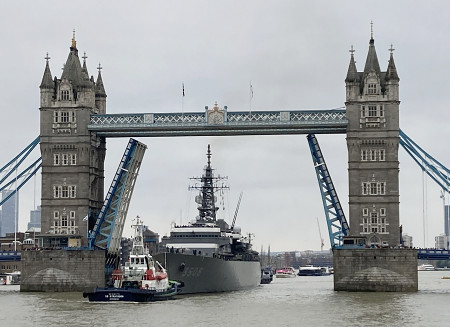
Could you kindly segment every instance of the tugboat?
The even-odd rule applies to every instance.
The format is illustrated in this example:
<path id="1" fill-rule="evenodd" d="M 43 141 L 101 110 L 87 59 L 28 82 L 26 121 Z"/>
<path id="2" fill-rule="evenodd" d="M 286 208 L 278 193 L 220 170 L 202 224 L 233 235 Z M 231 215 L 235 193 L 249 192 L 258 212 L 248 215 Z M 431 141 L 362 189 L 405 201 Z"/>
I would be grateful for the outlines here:
<path id="1" fill-rule="evenodd" d="M 143 225 L 141 220 L 137 217 L 136 224 L 132 226 L 135 230 L 135 236 L 132 249 L 129 260 L 122 269 L 114 270 L 112 277 L 113 283 L 112 287 L 97 288 L 92 292 L 84 292 L 83 297 L 87 298 L 92 302 L 115 302 L 120 301 L 143 302 L 149 302 L 169 299 L 181 291 L 182 284 L 174 281 L 169 281 L 167 271 L 158 261 L 154 261 L 152 257 L 144 246 L 143 237 Z"/>
<path id="2" fill-rule="evenodd" d="M 192 178 L 200 183 L 189 188 L 200 191 L 195 200 L 198 205 L 198 215 L 193 222 L 186 225 L 172 225 L 170 236 L 164 236 L 160 244 L 160 252 L 153 257 L 164 264 L 171 278 L 184 282 L 183 294 L 232 291 L 256 287 L 261 283 L 261 267 L 258 253 L 252 250 L 250 233 L 247 238 L 242 236 L 240 228 L 235 226 L 235 222 L 240 200 L 231 226 L 222 219 L 216 219 L 216 213 L 219 208 L 215 206 L 216 198 L 215 193 L 229 187 L 223 185 L 223 181 L 220 187 L 217 182 L 222 181 L 227 177 L 215 177 L 211 165 L 211 154 L 210 145 L 208 145 L 207 156 L 207 163 L 202 177 Z"/>

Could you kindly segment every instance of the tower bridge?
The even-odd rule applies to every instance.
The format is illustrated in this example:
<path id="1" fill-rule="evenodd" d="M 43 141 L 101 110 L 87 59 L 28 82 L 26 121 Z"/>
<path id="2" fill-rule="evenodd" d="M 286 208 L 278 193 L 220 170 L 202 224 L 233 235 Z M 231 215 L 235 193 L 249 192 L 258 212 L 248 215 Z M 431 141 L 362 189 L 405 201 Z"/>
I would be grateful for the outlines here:
<path id="1" fill-rule="evenodd" d="M 122 231 L 127 205 L 116 204 L 115 208 L 125 208 L 120 217 L 104 205 L 104 164 L 107 138 L 120 137 L 230 136 L 237 135 L 322 134 L 346 134 L 348 155 L 349 197 L 349 226 L 344 216 L 322 154 L 314 137 L 308 137 L 325 209 L 329 212 L 328 224 L 331 244 L 335 252 L 335 289 L 368 290 L 417 290 L 417 253 L 411 249 L 391 249 L 401 245 L 401 230 L 399 222 L 399 173 L 398 150 L 400 142 L 399 113 L 399 77 L 395 66 L 392 46 L 386 71 L 380 70 L 373 37 L 371 35 L 364 71 L 357 71 L 352 48 L 347 75 L 345 79 L 346 91 L 345 109 L 319 110 L 229 111 L 227 107 L 220 108 L 217 103 L 201 112 L 106 114 L 106 92 L 103 84 L 100 66 L 96 80 L 89 76 L 85 56 L 81 64 L 74 36 L 67 60 L 60 78 L 52 78 L 48 55 L 40 88 L 40 147 L 42 159 L 42 192 L 41 205 L 42 233 L 39 237 L 41 246 L 50 248 L 61 247 L 77 248 L 89 246 L 97 246 L 116 253 L 118 248 L 110 249 L 100 244 L 117 244 L 117 234 L 113 229 Z M 122 195 L 116 193 L 117 188 L 129 195 L 123 198 L 130 198 L 135 177 L 131 177 L 139 168 L 145 146 L 141 146 L 140 159 L 133 163 L 131 156 L 125 154 L 106 199 L 120 200 Z M 387 280 L 368 282 L 368 278 L 358 279 L 361 272 L 372 277 L 374 267 L 382 269 Z M 346 235 L 354 247 L 340 249 Z M 110 221 L 101 222 L 98 217 L 112 217 Z M 376 254 L 367 249 L 363 246 L 376 248 Z M 94 235 L 88 236 L 97 229 L 102 231 Z M 100 237 L 101 243 L 95 243 Z"/>

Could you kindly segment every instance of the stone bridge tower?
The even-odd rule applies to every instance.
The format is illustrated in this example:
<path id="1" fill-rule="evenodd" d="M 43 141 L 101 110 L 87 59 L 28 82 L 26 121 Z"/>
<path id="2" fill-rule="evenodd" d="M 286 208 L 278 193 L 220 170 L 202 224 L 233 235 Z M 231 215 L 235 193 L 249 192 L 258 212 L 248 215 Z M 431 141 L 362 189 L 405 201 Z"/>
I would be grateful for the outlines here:
<path id="1" fill-rule="evenodd" d="M 350 229 L 352 236 L 365 236 L 367 245 L 386 246 L 398 246 L 400 242 L 399 209 L 399 165 L 398 158 L 399 136 L 399 79 L 394 62 L 392 45 L 390 51 L 390 57 L 386 72 L 381 72 L 374 43 L 372 32 L 365 66 L 362 72 L 357 71 L 352 48 L 350 62 L 346 81 L 346 113 L 348 121 L 347 136 L 349 180 L 349 213 Z"/>
<path id="2" fill-rule="evenodd" d="M 104 198 L 104 162 L 106 147 L 105 140 L 88 131 L 87 127 L 89 123 L 91 114 L 106 114 L 106 95 L 103 84 L 99 64 L 99 70 L 97 80 L 89 77 L 84 54 L 82 66 L 78 55 L 78 51 L 74 34 L 67 60 L 64 66 L 61 78 L 52 77 L 49 66 L 49 56 L 46 57 L 46 65 L 40 88 L 40 147 L 42 159 L 42 178 L 41 219 L 42 233 L 40 239 L 40 246 L 53 248 L 67 246 L 78 247 L 87 245 L 87 236 L 88 224 L 92 225 L 94 216 L 101 208 Z"/>

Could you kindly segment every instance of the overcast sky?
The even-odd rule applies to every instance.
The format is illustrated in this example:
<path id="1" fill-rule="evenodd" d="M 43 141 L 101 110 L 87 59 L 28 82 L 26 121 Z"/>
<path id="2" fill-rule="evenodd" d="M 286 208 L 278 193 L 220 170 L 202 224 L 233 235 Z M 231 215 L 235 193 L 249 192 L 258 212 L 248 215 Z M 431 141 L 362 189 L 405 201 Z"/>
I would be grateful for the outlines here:
<path id="1" fill-rule="evenodd" d="M 86 51 L 89 74 L 97 76 L 96 66 L 101 63 L 109 113 L 200 112 L 217 101 L 220 107 L 227 105 L 229 111 L 244 111 L 250 109 L 249 84 L 253 84 L 252 110 L 288 110 L 329 109 L 343 107 L 345 100 L 345 79 L 350 58 L 349 49 L 354 45 L 357 70 L 363 71 L 370 38 L 370 21 L 374 22 L 374 38 L 381 69 L 386 71 L 391 43 L 395 49 L 394 57 L 400 80 L 400 125 L 402 130 L 443 164 L 449 166 L 448 130 L 450 94 L 449 1 L 260 1 L 132 1 L 128 2 L 98 1 L 36 1 L 29 2 L 0 2 L 1 77 L 0 166 L 10 160 L 39 134 L 39 87 L 45 67 L 45 55 L 49 52 L 51 73 L 59 78 L 68 55 L 74 28 L 80 57 Z M 162 235 L 169 233 L 171 221 L 186 223 L 197 215 L 193 200 L 195 194 L 188 193 L 189 177 L 200 176 L 206 161 L 206 144 L 212 144 L 212 165 L 219 174 L 228 176 L 230 188 L 226 198 L 228 211 L 219 213 L 231 222 L 240 193 L 244 192 L 236 224 L 241 226 L 244 233 L 253 233 L 256 251 L 271 246 L 271 251 L 320 249 L 319 223 L 326 250 L 330 246 L 319 189 L 305 135 L 284 136 L 140 138 L 148 147 L 129 209 L 125 236 L 131 236 L 131 219 L 139 215 L 150 228 Z M 400 218 L 404 232 L 412 236 L 415 246 L 433 246 L 435 236 L 443 232 L 443 205 L 439 188 L 429 179 L 423 182 L 421 171 L 404 150 L 400 148 Z M 317 135 L 346 215 L 348 211 L 347 149 L 344 135 Z M 31 182 L 20 193 L 20 230 L 25 230 L 34 201 L 40 204 L 40 175 L 35 189 Z M 107 139 L 106 188 L 108 189 L 128 139 Z M 186 93 L 182 109 L 182 82 Z M 424 202 L 423 184 L 427 195 Z M 424 216 L 427 222 L 424 234 Z"/>

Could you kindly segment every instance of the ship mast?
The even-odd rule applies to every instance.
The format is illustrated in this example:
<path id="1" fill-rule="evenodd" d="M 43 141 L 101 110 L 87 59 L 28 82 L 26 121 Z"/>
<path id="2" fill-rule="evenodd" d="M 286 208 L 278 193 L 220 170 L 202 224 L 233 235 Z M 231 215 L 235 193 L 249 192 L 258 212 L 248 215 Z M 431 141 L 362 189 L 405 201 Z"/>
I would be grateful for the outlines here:
<path id="1" fill-rule="evenodd" d="M 199 190 L 200 194 L 196 197 L 196 201 L 199 205 L 198 207 L 199 215 L 197 218 L 196 224 L 212 223 L 216 223 L 216 213 L 219 208 L 215 204 L 216 201 L 215 192 L 225 189 L 229 187 L 223 184 L 219 186 L 217 183 L 221 180 L 227 179 L 227 177 L 215 177 L 213 173 L 213 169 L 211 166 L 211 155 L 210 146 L 208 143 L 207 158 L 207 164 L 204 170 L 204 172 L 201 178 L 197 177 L 190 178 L 195 180 L 200 181 L 200 185 L 195 184 L 195 185 L 189 187 L 190 190 L 194 189 Z"/>

